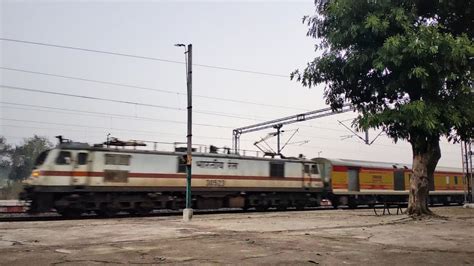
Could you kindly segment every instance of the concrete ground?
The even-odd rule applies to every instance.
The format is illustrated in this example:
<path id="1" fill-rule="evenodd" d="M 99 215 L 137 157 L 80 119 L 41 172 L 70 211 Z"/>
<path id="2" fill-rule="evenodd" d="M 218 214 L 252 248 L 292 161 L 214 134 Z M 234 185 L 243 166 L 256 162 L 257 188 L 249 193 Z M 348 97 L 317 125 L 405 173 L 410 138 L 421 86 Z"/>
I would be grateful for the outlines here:
<path id="1" fill-rule="evenodd" d="M 0 223 L 0 265 L 42 265 L 141 264 L 314 264 L 337 265 L 350 264 L 405 265 L 426 264 L 451 265 L 474 264 L 474 209 L 458 207 L 439 207 L 432 210 L 442 217 L 419 220 L 414 220 L 403 215 L 375 216 L 371 209 L 347 210 L 323 210 L 257 213 L 238 213 L 195 215 L 192 221 L 185 223 L 180 216 L 137 218 L 69 220 L 60 221 Z"/>

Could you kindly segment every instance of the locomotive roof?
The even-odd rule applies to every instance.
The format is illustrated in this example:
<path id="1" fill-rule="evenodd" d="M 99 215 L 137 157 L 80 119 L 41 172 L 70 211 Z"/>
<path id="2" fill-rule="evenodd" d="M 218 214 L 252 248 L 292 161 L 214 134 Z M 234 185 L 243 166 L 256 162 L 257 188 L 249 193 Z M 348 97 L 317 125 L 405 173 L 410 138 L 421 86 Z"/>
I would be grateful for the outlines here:
<path id="1" fill-rule="evenodd" d="M 55 147 L 60 149 L 77 150 L 84 150 L 93 151 L 112 152 L 134 153 L 143 154 L 150 154 L 173 155 L 177 155 L 181 156 L 186 154 L 186 152 L 170 151 L 158 151 L 139 149 L 128 149 L 120 148 L 116 147 L 112 148 L 92 146 L 86 143 L 69 142 L 60 144 Z M 228 154 L 224 153 L 213 153 L 193 152 L 192 154 L 193 156 L 208 157 L 230 158 L 237 159 L 264 160 L 270 161 L 277 160 L 299 162 L 313 162 L 312 160 L 308 159 L 292 157 L 280 158 L 272 158 L 264 157 L 248 156 L 237 154 L 232 153 Z"/>
<path id="2" fill-rule="evenodd" d="M 268 160 L 266 161 L 277 160 L 299 162 L 307 161 L 308 162 L 314 161 L 321 162 L 328 162 L 333 165 L 344 166 L 391 169 L 412 169 L 412 164 L 383 162 L 346 159 L 339 159 L 318 157 L 311 159 L 307 159 L 291 157 L 283 158 L 272 158 L 264 157 L 248 156 L 237 154 L 209 153 L 193 152 L 193 156 L 208 157 L 213 157 L 258 160 Z M 174 155 L 183 155 L 187 152 L 165 151 L 158 151 L 138 149 L 137 150 L 129 149 L 112 148 L 92 146 L 86 143 L 69 142 L 59 144 L 57 148 L 65 149 L 98 151 L 109 152 L 137 153 L 142 154 L 151 154 Z M 461 173 L 463 169 L 459 168 L 438 166 L 435 171 L 445 172 Z"/>
<path id="3" fill-rule="evenodd" d="M 374 168 L 395 169 L 412 169 L 412 164 L 400 163 L 377 162 L 373 161 L 356 160 L 346 159 L 339 159 L 325 158 L 319 157 L 312 160 L 328 162 L 333 165 L 341 166 L 358 167 Z M 462 172 L 462 169 L 458 168 L 438 166 L 435 171 L 446 172 Z"/>

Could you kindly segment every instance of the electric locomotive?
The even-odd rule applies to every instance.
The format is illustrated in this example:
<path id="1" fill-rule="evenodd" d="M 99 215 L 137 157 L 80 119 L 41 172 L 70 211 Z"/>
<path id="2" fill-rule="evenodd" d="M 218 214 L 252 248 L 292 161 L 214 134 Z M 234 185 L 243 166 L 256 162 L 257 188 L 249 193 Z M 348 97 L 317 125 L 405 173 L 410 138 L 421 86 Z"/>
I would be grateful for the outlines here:
<path id="1" fill-rule="evenodd" d="M 185 193 L 185 174 L 186 164 L 185 153 L 179 150 L 172 152 L 109 148 L 104 145 L 91 146 L 85 143 L 63 142 L 53 149 L 44 152 L 39 156 L 30 178 L 26 180 L 22 198 L 31 202 L 30 212 L 42 212 L 54 209 L 63 215 L 72 216 L 88 212 L 109 215 L 122 211 L 146 213 L 156 209 L 178 209 L 184 207 Z M 217 153 L 215 149 L 212 153 L 193 152 L 192 169 L 192 203 L 194 208 L 202 209 L 229 208 L 253 208 L 264 210 L 272 207 L 283 209 L 290 207 L 303 208 L 309 206 L 318 206 L 325 191 L 325 182 L 320 178 L 318 165 L 313 161 L 300 158 L 260 158 L 227 153 Z"/>
<path id="2" fill-rule="evenodd" d="M 322 199 L 329 199 L 334 207 L 345 205 L 352 208 L 362 205 L 373 205 L 386 202 L 407 202 L 409 191 L 410 166 L 402 164 L 319 158 L 310 159 L 300 158 L 272 158 L 247 156 L 232 153 L 228 150 L 219 154 L 214 146 L 209 152 L 193 152 L 192 167 L 192 206 L 197 209 L 238 208 L 244 209 L 254 208 L 258 210 L 314 207 L 320 206 Z M 83 213 L 93 213 L 109 216 L 119 212 L 138 213 L 144 214 L 157 209 L 179 209 L 185 207 L 186 169 L 185 150 L 178 147 L 173 152 L 144 150 L 137 150 L 136 147 L 144 145 L 136 142 L 129 143 L 114 141 L 117 146 L 109 147 L 110 142 L 91 146 L 85 143 L 63 142 L 60 138 L 61 143 L 54 148 L 40 154 L 30 177 L 25 182 L 25 187 L 21 198 L 30 202 L 29 212 L 35 213 L 55 210 L 64 216 L 77 216 Z M 464 180 L 462 173 L 459 169 L 438 167 L 430 189 L 430 199 L 432 203 L 463 203 Z M 135 149 L 125 149 L 131 145 Z"/>

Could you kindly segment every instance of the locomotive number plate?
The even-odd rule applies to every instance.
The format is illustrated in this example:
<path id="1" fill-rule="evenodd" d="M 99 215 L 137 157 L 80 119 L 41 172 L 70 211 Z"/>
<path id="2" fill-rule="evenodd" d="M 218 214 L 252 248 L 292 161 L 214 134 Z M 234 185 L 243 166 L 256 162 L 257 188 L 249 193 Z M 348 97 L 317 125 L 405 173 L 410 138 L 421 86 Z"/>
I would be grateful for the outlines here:
<path id="1" fill-rule="evenodd" d="M 206 180 L 207 182 L 207 186 L 210 187 L 224 187 L 225 185 L 225 180 L 216 180 L 212 179 L 214 180 Z"/>

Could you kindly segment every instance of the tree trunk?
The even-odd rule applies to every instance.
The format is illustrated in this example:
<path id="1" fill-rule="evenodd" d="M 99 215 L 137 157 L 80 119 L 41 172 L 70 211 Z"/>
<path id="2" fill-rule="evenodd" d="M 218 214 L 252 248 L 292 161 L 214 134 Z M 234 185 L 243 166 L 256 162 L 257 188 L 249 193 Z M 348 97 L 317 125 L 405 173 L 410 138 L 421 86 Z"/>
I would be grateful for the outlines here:
<path id="1" fill-rule="evenodd" d="M 411 216 L 431 215 L 432 213 L 428 208 L 430 184 L 430 181 L 434 181 L 434 172 L 438 162 L 441 157 L 441 153 L 439 143 L 439 136 L 429 138 L 423 137 L 415 138 L 411 138 L 412 149 L 413 151 L 413 158 L 412 175 L 410 179 L 410 186 L 409 203 L 406 213 Z"/>

